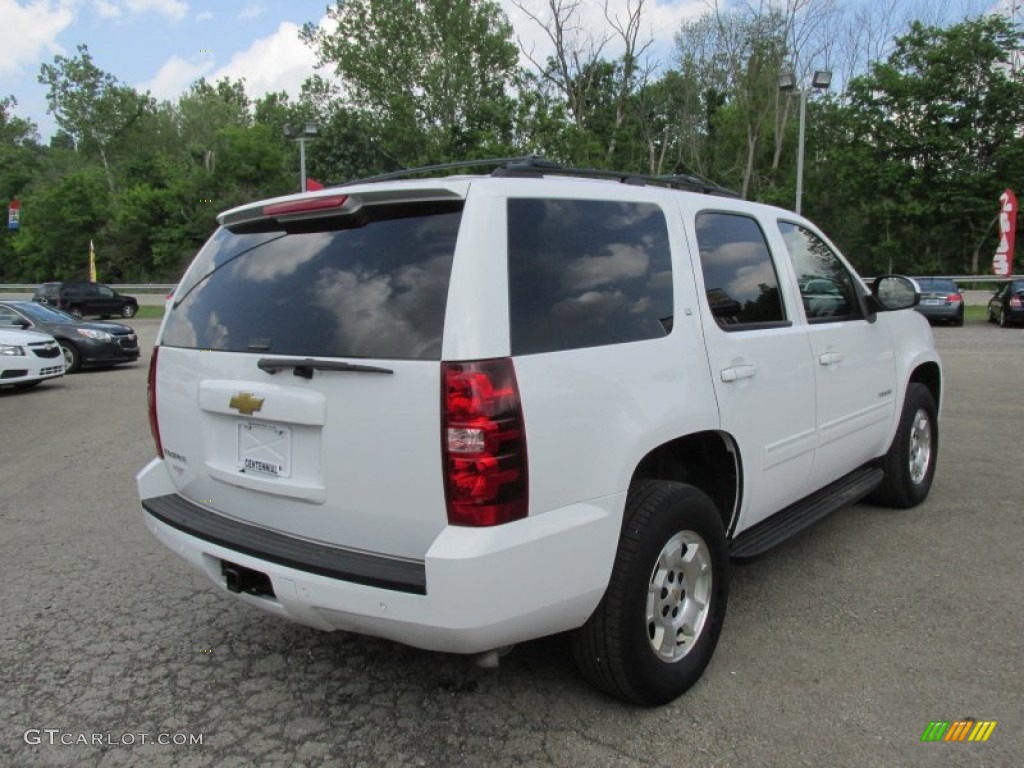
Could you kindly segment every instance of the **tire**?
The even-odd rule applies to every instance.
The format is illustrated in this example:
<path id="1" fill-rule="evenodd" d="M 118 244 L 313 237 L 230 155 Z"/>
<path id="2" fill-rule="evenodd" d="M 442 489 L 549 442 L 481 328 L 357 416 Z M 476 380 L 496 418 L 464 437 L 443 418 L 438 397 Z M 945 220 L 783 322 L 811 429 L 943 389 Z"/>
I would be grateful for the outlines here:
<path id="1" fill-rule="evenodd" d="M 897 432 L 882 464 L 885 475 L 882 485 L 869 497 L 870 502 L 883 506 L 898 508 L 908 508 L 916 506 L 927 498 L 933 481 L 939 445 L 939 435 L 936 404 L 929 389 L 920 383 L 911 383 L 908 388 Z"/>
<path id="2" fill-rule="evenodd" d="M 133 305 L 127 304 L 121 308 L 121 316 L 125 318 L 133 318 L 137 311 L 137 307 Z"/>
<path id="3" fill-rule="evenodd" d="M 591 618 L 572 635 L 573 656 L 583 675 L 598 689 L 617 698 L 643 705 L 661 705 L 673 700 L 697 682 L 712 656 L 723 625 L 728 597 L 729 559 L 721 517 L 709 496 L 691 486 L 672 482 L 639 480 L 628 495 L 619 545 L 606 593 Z M 677 641 L 689 629 L 689 641 Z"/>
<path id="4" fill-rule="evenodd" d="M 77 306 L 73 306 L 68 308 L 68 312 L 75 317 L 81 319 L 83 315 L 81 308 Z"/>
<path id="5" fill-rule="evenodd" d="M 1004 309 L 1000 308 L 998 315 L 997 322 L 1000 328 L 1008 328 L 1011 324 L 1008 320 Z"/>
<path id="6" fill-rule="evenodd" d="M 81 355 L 79 350 L 73 343 L 61 338 L 58 342 L 63 354 L 65 362 L 65 373 L 68 374 L 76 373 L 81 367 Z"/>

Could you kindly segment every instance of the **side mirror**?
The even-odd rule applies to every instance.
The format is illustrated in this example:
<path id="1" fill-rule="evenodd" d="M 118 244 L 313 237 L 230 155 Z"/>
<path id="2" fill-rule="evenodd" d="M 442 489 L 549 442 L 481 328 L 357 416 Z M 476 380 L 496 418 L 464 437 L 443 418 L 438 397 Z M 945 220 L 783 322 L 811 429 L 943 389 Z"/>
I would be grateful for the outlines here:
<path id="1" fill-rule="evenodd" d="M 894 311 L 912 308 L 920 302 L 920 292 L 915 282 L 909 278 L 897 275 L 885 275 L 875 279 L 872 285 L 872 293 L 881 311 Z"/>

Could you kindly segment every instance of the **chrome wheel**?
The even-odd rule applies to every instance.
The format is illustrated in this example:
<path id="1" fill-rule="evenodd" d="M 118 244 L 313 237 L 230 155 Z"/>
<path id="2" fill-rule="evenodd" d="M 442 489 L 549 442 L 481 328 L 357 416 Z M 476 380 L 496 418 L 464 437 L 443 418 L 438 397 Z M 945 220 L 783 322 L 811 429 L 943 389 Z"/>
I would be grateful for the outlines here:
<path id="1" fill-rule="evenodd" d="M 708 615 L 712 589 L 711 551 L 703 538 L 693 531 L 681 531 L 674 535 L 661 550 L 650 577 L 646 606 L 647 635 L 650 645 L 660 660 L 671 663 L 681 660 L 689 653 L 700 634 Z"/>
<path id="2" fill-rule="evenodd" d="M 927 475 L 931 460 L 932 452 L 932 434 L 931 421 L 928 413 L 923 408 L 919 408 L 915 413 L 912 424 L 909 442 L 909 469 L 911 481 L 915 484 L 919 484 Z"/>

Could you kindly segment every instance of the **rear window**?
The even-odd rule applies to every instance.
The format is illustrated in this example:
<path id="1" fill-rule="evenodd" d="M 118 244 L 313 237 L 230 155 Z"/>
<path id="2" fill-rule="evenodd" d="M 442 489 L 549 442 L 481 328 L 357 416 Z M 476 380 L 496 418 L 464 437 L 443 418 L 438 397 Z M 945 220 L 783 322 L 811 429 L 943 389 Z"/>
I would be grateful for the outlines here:
<path id="1" fill-rule="evenodd" d="M 553 199 L 513 199 L 508 201 L 508 251 L 511 354 L 521 355 L 662 338 L 671 331 L 673 319 L 672 267 L 666 220 L 661 208 L 654 204 L 605 201 Z"/>
<path id="2" fill-rule="evenodd" d="M 956 293 L 958 289 L 953 280 L 938 278 L 914 278 L 922 292 L 939 292 Z"/>
<path id="3" fill-rule="evenodd" d="M 377 206 L 365 208 L 360 217 L 338 217 L 302 223 L 300 230 L 236 234 L 224 227 L 218 230 L 199 253 L 179 289 L 160 343 L 167 346 L 209 350 L 309 356 L 439 360 L 448 287 L 462 204 L 456 203 Z"/>

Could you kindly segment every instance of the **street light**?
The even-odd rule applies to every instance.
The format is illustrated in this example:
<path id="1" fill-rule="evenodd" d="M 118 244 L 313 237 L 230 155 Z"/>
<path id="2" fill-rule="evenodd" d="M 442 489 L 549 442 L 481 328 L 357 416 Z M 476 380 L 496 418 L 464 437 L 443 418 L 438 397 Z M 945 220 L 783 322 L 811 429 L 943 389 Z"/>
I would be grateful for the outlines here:
<path id="1" fill-rule="evenodd" d="M 317 137 L 318 131 L 318 127 L 316 123 L 308 122 L 301 129 L 288 124 L 284 125 L 283 129 L 286 137 L 299 142 L 300 152 L 300 183 L 302 192 L 307 192 L 307 186 L 305 156 L 305 142 Z"/>
<path id="2" fill-rule="evenodd" d="M 801 214 L 805 136 L 806 110 L 807 97 L 812 88 L 825 90 L 829 88 L 832 76 L 831 70 L 816 70 L 814 74 L 809 87 L 798 88 L 796 76 L 793 72 L 781 73 L 778 78 L 778 89 L 783 92 L 796 92 L 800 98 L 796 189 L 795 212 L 799 215 Z"/>

